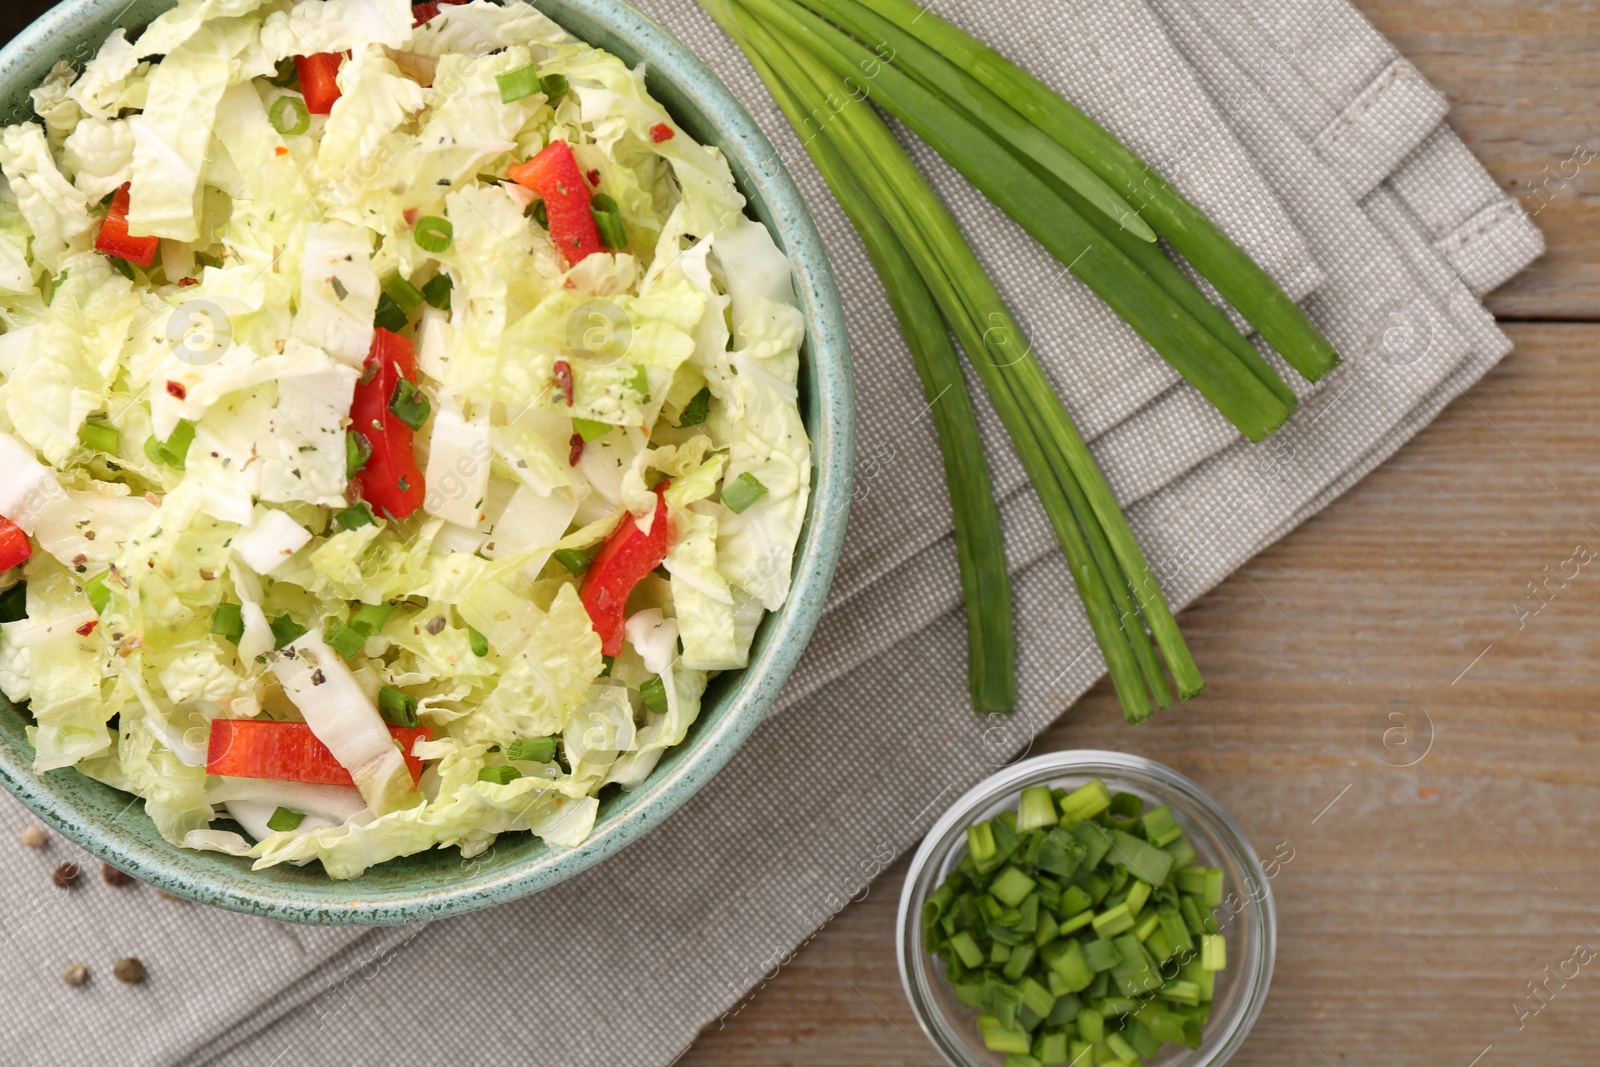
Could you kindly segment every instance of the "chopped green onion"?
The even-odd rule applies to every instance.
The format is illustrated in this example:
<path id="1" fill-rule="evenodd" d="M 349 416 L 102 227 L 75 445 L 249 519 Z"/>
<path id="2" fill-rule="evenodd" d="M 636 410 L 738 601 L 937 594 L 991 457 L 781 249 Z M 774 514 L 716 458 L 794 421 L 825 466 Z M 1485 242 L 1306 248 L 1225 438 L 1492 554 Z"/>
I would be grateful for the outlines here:
<path id="1" fill-rule="evenodd" d="M 736 514 L 741 514 L 757 501 L 768 494 L 768 488 L 749 472 L 744 472 L 736 479 L 724 486 L 721 496 L 722 503 Z"/>
<path id="2" fill-rule="evenodd" d="M 1048 945 L 1042 955 L 1042 959 L 1051 972 L 1055 974 L 1070 992 L 1078 992 L 1088 987 L 1094 978 L 1094 969 L 1089 966 L 1082 943 L 1074 938 L 1066 938 Z"/>
<path id="3" fill-rule="evenodd" d="M 340 531 L 352 531 L 368 525 L 376 525 L 376 519 L 368 505 L 363 502 L 337 512 L 333 517 L 333 523 Z"/>
<path id="4" fill-rule="evenodd" d="M 402 275 L 396 273 L 383 286 L 383 292 L 408 315 L 424 303 L 425 299 L 423 292 Z"/>
<path id="5" fill-rule="evenodd" d="M 310 114 L 302 98 L 291 95 L 285 95 L 276 100 L 270 109 L 269 118 L 272 126 L 281 136 L 296 136 L 304 134 L 310 129 Z"/>
<path id="6" fill-rule="evenodd" d="M 1027 1032 L 1019 1027 L 1005 1025 L 1002 1020 L 991 1014 L 983 1014 L 978 1017 L 978 1025 L 986 1048 L 996 1052 L 1027 1053 L 1031 1047 Z"/>
<path id="7" fill-rule="evenodd" d="M 1068 878 L 1074 875 L 1088 854 L 1088 850 L 1069 833 L 1053 826 L 1044 835 L 1034 862 L 1042 870 L 1062 878 Z M 1022 821 L 1019 814 L 1019 828 Z"/>
<path id="8" fill-rule="evenodd" d="M 503 103 L 508 104 L 530 97 L 542 91 L 541 81 L 536 66 L 532 64 L 502 73 L 495 77 Z"/>
<path id="9" fill-rule="evenodd" d="M 512 741 L 506 749 L 507 758 L 514 761 L 524 761 L 546 763 L 554 761 L 556 755 L 557 739 L 552 736 L 539 738 L 519 738 Z"/>
<path id="10" fill-rule="evenodd" d="M 972 968 L 978 967 L 986 958 L 984 954 L 970 933 L 966 931 L 961 931 L 951 937 L 948 942 L 948 946 L 967 967 Z"/>
<path id="11" fill-rule="evenodd" d="M 541 90 L 552 104 L 569 92 L 570 85 L 568 80 L 564 75 L 558 74 L 546 75 L 541 80 Z"/>
<path id="12" fill-rule="evenodd" d="M 351 615 L 350 626 L 367 637 L 375 636 L 384 628 L 393 612 L 393 606 L 388 604 L 363 605 Z"/>
<path id="13" fill-rule="evenodd" d="M 372 454 L 372 446 L 367 437 L 353 430 L 346 433 L 346 465 L 347 477 L 352 478 L 363 468 L 370 459 Z"/>
<path id="14" fill-rule="evenodd" d="M 1110 972 L 1119 989 L 1129 996 L 1145 996 L 1161 987 L 1162 983 L 1157 967 L 1136 937 L 1128 932 L 1115 937 L 1114 942 L 1123 959 Z"/>
<path id="15" fill-rule="evenodd" d="M 997 849 L 992 824 L 986 821 L 971 824 L 966 830 L 969 857 L 976 863 L 982 863 L 996 856 Z"/>
<path id="16" fill-rule="evenodd" d="M 453 238 L 453 226 L 448 219 L 436 216 L 424 216 L 417 221 L 414 232 L 414 238 L 417 244 L 426 251 L 437 254 L 446 251 L 451 245 Z"/>
<path id="17" fill-rule="evenodd" d="M 1068 1063 L 1068 1039 L 1065 1030 L 1040 1034 L 1033 1049 L 1035 1061 L 1041 1065 L 1059 1065 Z"/>
<path id="18" fill-rule="evenodd" d="M 709 387 L 703 387 L 684 405 L 677 423 L 678 428 L 686 428 L 703 424 L 708 417 L 711 398 Z"/>
<path id="19" fill-rule="evenodd" d="M 1078 823 L 1069 831 L 1078 842 L 1083 845 L 1086 851 L 1084 863 L 1091 868 L 1099 866 L 1105 855 L 1110 849 L 1112 842 L 1109 832 L 1094 822 Z"/>
<path id="20" fill-rule="evenodd" d="M 1144 802 L 1142 798 L 1135 794 L 1124 792 L 1113 794 L 1108 811 L 1112 817 L 1122 820 L 1131 820 L 1139 818 L 1143 810 Z"/>
<path id="21" fill-rule="evenodd" d="M 575 432 L 579 434 L 585 443 L 591 442 L 605 436 L 614 428 L 612 424 L 574 416 L 571 421 Z"/>
<path id="22" fill-rule="evenodd" d="M 582 576 L 592 562 L 592 554 L 581 549 L 557 549 L 552 554 L 552 558 L 563 567 L 575 576 Z"/>
<path id="23" fill-rule="evenodd" d="M 1006 980 L 1015 983 L 1022 979 L 1037 953 L 1036 946 L 1024 944 L 1014 950 L 1008 949 L 1002 975 Z M 996 945 L 997 949 L 1005 946 Z"/>
<path id="24" fill-rule="evenodd" d="M 1100 1062 L 1142 1062 L 1157 1058 L 1165 1039 L 1196 1046 L 1215 991 L 1215 972 L 1203 968 L 1207 950 L 1188 920 L 1201 895 L 1212 890 L 1211 868 L 1179 878 L 1187 868 L 1170 870 L 1158 885 L 1131 874 L 1126 857 L 1134 855 L 1134 866 L 1151 858 L 1128 843 L 1167 857 L 1153 837 L 1175 844 L 1163 808 L 1154 808 L 1148 820 L 1115 816 L 1111 794 L 1097 782 L 1074 794 L 1033 785 L 1018 798 L 1018 806 L 966 827 L 967 852 L 922 905 L 922 940 L 927 950 L 943 961 L 954 998 L 988 1017 L 979 1032 L 1009 1049 L 1022 1047 L 1025 1039 L 1037 1063 L 1060 1061 L 1052 1035 L 1077 1034 Z M 1056 824 L 1059 811 L 1097 810 L 1096 814 L 1066 830 Z M 1220 937 L 1210 956 L 1219 965 L 1226 963 Z M 1131 802 L 1123 800 L 1114 807 L 1130 813 Z M 1022 807 L 1035 809 L 1024 820 Z"/>
<path id="25" fill-rule="evenodd" d="M 601 242 L 607 249 L 616 250 L 625 248 L 627 244 L 627 237 L 618 206 L 613 198 L 605 194 L 596 194 L 591 199 L 591 210 L 598 228 Z"/>
<path id="26" fill-rule="evenodd" d="M 286 88 L 295 84 L 298 74 L 298 69 L 293 57 L 286 57 L 277 62 L 274 74 L 268 78 L 270 84 L 282 88 Z"/>
<path id="27" fill-rule="evenodd" d="M 274 637 L 274 645 L 275 649 L 281 649 L 292 643 L 307 632 L 307 628 L 297 623 L 289 615 L 282 615 L 270 621 L 270 629 Z"/>
<path id="28" fill-rule="evenodd" d="M 389 411 L 403 423 L 413 430 L 420 430 L 431 414 L 431 404 L 425 393 L 414 383 L 407 379 L 401 377 L 397 382 L 388 406 Z"/>
<path id="29" fill-rule="evenodd" d="M 111 591 L 106 582 L 110 572 L 109 570 L 100 572 L 85 583 L 85 593 L 97 615 L 103 615 L 111 599 Z"/>
<path id="30" fill-rule="evenodd" d="M 640 693 L 645 706 L 651 711 L 657 713 L 666 713 L 669 709 L 669 705 L 665 679 L 660 675 L 652 677 L 640 686 Z"/>
<path id="31" fill-rule="evenodd" d="M 409 316 L 388 293 L 384 292 L 380 295 L 374 316 L 374 327 L 392 332 L 403 331 L 410 323 Z"/>
<path id="32" fill-rule="evenodd" d="M 134 268 L 131 263 L 120 257 L 107 255 L 106 258 L 109 265 L 129 281 L 134 282 L 138 281 Z"/>
<path id="33" fill-rule="evenodd" d="M 1219 971 L 1225 969 L 1226 963 L 1226 943 L 1220 934 L 1207 934 L 1200 937 L 1201 947 L 1201 967 L 1207 971 Z"/>
<path id="34" fill-rule="evenodd" d="M 418 703 L 416 698 L 394 687 L 385 686 L 380 689 L 378 701 L 379 712 L 383 719 L 390 724 L 406 728 L 415 728 L 418 724 Z"/>
<path id="35" fill-rule="evenodd" d="M 1133 927 L 1134 919 L 1125 902 L 1094 916 L 1092 924 L 1095 931 L 1101 938 L 1109 938 L 1125 932 Z"/>
<path id="36" fill-rule="evenodd" d="M 114 455 L 118 453 L 120 446 L 120 434 L 114 427 L 98 422 L 85 422 L 80 429 L 79 436 L 80 442 L 89 449 Z"/>
<path id="37" fill-rule="evenodd" d="M 637 365 L 634 370 L 634 374 L 629 383 L 630 388 L 641 396 L 648 399 L 650 392 L 650 385 L 648 369 L 645 365 Z"/>
<path id="38" fill-rule="evenodd" d="M 1051 792 L 1050 787 L 1041 785 L 1024 789 L 1021 795 L 1017 818 L 1017 829 L 1019 833 L 1047 827 L 1056 827 L 1059 818 Z"/>
<path id="39" fill-rule="evenodd" d="M 363 650 L 367 638 L 362 633 L 340 620 L 332 618 L 324 631 L 324 642 L 346 659 L 352 659 Z"/>
<path id="40" fill-rule="evenodd" d="M 1152 1033 L 1159 1040 L 1192 1048 L 1198 1047 L 1202 1037 L 1199 1023 L 1188 1016 L 1169 1010 L 1150 1010 L 1147 1016 L 1141 1011 L 1141 1017 Z"/>
<path id="41" fill-rule="evenodd" d="M 533 219 L 543 228 L 548 229 L 549 224 L 548 215 L 548 207 L 542 199 L 535 202 L 530 209 Z"/>
<path id="42" fill-rule="evenodd" d="M 1103 783 L 1096 779 L 1071 792 L 1059 802 L 1062 811 L 1061 826 L 1068 828 L 1077 823 L 1091 818 L 1109 809 L 1111 802 L 1110 792 Z"/>
<path id="43" fill-rule="evenodd" d="M 1128 905 L 1131 914 L 1137 917 L 1142 913 L 1144 905 L 1149 899 L 1152 890 L 1152 886 L 1142 881 L 1136 881 L 1128 890 L 1124 902 Z"/>
<path id="44" fill-rule="evenodd" d="M 1198 1006 L 1201 1002 L 1200 989 L 1197 983 L 1185 980 L 1168 981 L 1157 993 L 1161 998 L 1192 1007 Z"/>
<path id="45" fill-rule="evenodd" d="M 1106 1042 L 1108 1046 L 1121 1062 L 1130 1063 L 1138 1061 L 1140 1057 L 1137 1052 L 1120 1033 L 1111 1032 L 1106 1035 Z"/>
<path id="46" fill-rule="evenodd" d="M 163 442 L 152 436 L 146 439 L 144 450 L 147 457 L 153 462 L 182 471 L 185 467 L 187 452 L 194 439 L 195 431 L 193 424 L 185 420 L 180 420 L 167 440 Z"/>
<path id="47" fill-rule="evenodd" d="M 473 627 L 467 626 L 470 649 L 474 656 L 481 658 L 485 657 L 489 654 L 490 648 L 487 638 Z"/>
<path id="48" fill-rule="evenodd" d="M 234 603 L 220 602 L 214 610 L 209 632 L 222 636 L 227 640 L 236 645 L 241 641 L 245 630 L 242 614 L 242 605 Z"/>
<path id="49" fill-rule="evenodd" d="M 1194 862 L 1197 857 L 1195 850 L 1186 837 L 1180 834 L 1179 837 L 1162 846 L 1163 850 L 1173 857 L 1173 865 L 1175 869 L 1184 867 Z"/>
<path id="50" fill-rule="evenodd" d="M 306 817 L 306 814 L 279 805 L 267 822 L 268 829 L 278 832 L 286 832 L 295 830 L 301 825 Z"/>
<path id="51" fill-rule="evenodd" d="M 990 894 L 1002 902 L 1012 907 L 1018 906 L 1034 887 L 1035 882 L 1015 866 L 1007 866 L 996 875 L 989 888 Z"/>
<path id="52" fill-rule="evenodd" d="M 504 785 L 523 777 L 522 773 L 516 768 L 507 764 L 494 767 L 488 767 L 480 769 L 477 776 L 479 781 L 488 782 Z"/>
<path id="53" fill-rule="evenodd" d="M 423 285 L 421 291 L 424 298 L 429 305 L 439 310 L 447 311 L 451 309 L 453 281 L 450 275 L 441 273 Z"/>

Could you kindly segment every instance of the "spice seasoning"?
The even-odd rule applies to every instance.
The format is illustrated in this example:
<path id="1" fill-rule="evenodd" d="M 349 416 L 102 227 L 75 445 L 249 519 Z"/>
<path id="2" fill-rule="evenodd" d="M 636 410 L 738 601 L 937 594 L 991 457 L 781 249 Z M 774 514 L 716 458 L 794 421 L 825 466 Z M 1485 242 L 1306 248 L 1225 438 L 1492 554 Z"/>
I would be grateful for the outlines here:
<path id="1" fill-rule="evenodd" d="M 145 968 L 141 961 L 136 958 L 127 957 L 118 959 L 114 965 L 114 974 L 120 981 L 130 984 L 136 984 L 142 982 L 145 977 Z"/>
<path id="2" fill-rule="evenodd" d="M 22 830 L 20 837 L 21 842 L 27 847 L 33 849 L 42 849 L 46 844 L 48 839 L 44 830 L 38 826 L 30 825 Z"/>
<path id="3" fill-rule="evenodd" d="M 110 886 L 120 887 L 132 884 L 135 880 L 132 876 L 109 864 L 102 864 L 102 875 L 105 882 Z"/>
<path id="4" fill-rule="evenodd" d="M 58 866 L 51 877 L 54 885 L 60 888 L 72 888 L 76 886 L 80 873 L 77 863 L 67 862 Z"/>
<path id="5" fill-rule="evenodd" d="M 76 964 L 67 967 L 62 973 L 62 978 L 68 985 L 76 988 L 85 984 L 88 979 L 88 970 L 84 965 Z"/>

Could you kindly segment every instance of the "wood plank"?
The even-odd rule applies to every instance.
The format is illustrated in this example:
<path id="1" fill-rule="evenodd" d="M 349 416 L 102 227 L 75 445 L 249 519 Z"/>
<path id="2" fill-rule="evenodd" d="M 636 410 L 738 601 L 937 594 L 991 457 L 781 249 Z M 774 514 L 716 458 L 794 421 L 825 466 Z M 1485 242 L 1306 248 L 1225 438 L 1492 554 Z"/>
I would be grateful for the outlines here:
<path id="1" fill-rule="evenodd" d="M 1499 182 L 1519 197 L 1546 236 L 1547 253 L 1533 266 L 1489 297 L 1488 306 L 1499 316 L 1517 318 L 1600 319 L 1600 259 L 1593 251 L 1600 243 L 1600 120 L 1593 105 L 1600 94 L 1600 6 L 1590 2 L 1494 0 L 1353 0 L 1355 4 L 1451 101 L 1448 119 Z"/>
<path id="2" fill-rule="evenodd" d="M 1600 554 L 1600 375 L 1593 370 L 1600 324 L 1511 325 L 1516 351 L 1381 469 L 1207 596 L 1181 620 L 1211 687 L 1196 705 L 1133 731 L 1122 725 L 1110 687 L 1099 685 L 1037 741 L 1035 752 L 1085 746 L 1129 750 L 1172 764 L 1218 795 L 1264 853 L 1286 841 L 1295 854 L 1275 881 L 1281 938 L 1270 1004 L 1234 1064 L 1365 1063 L 1466 1066 L 1492 1045 L 1479 1065 L 1590 1062 L 1600 985 L 1570 979 L 1520 1031 L 1514 1003 L 1570 957 L 1579 942 L 1600 949 L 1591 885 L 1600 873 L 1600 785 L 1592 770 L 1600 758 L 1594 694 L 1600 690 L 1600 555 L 1520 627 L 1512 605 L 1583 543 Z M 680 1060 L 680 1066 L 872 1064 L 894 1067 L 943 1063 L 917 1027 L 898 984 L 893 935 L 903 861 L 835 919 L 778 974 Z M 1383 764 L 1368 741 L 1369 722 L 1395 700 L 1416 704 L 1432 723 L 1433 747 L 1411 768 Z"/>

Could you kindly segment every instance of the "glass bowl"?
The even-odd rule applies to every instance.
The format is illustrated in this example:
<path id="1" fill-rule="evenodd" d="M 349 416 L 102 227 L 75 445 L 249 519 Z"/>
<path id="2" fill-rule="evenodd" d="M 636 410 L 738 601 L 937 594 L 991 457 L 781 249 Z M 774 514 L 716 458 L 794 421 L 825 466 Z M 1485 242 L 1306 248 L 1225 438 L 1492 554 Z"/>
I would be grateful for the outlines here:
<path id="1" fill-rule="evenodd" d="M 897 938 L 900 971 L 906 994 L 923 1030 L 951 1064 L 961 1067 L 1000 1067 L 1006 1056 L 984 1048 L 976 1022 L 978 1012 L 958 1002 L 944 976 L 944 964 L 923 948 L 923 904 L 966 853 L 966 826 L 1017 806 L 1022 789 L 1040 784 L 1072 790 L 1097 777 L 1113 792 L 1136 793 L 1150 805 L 1168 804 L 1199 856 L 1197 862 L 1224 870 L 1224 902 L 1214 912 L 1227 939 L 1227 967 L 1217 975 L 1213 1012 L 1198 1049 L 1167 1045 L 1145 1067 L 1212 1067 L 1225 1063 L 1240 1047 L 1264 1005 L 1273 967 L 1276 943 L 1275 905 L 1269 880 L 1257 856 L 1234 820 L 1197 783 L 1161 764 L 1138 756 L 1108 751 L 1068 750 L 1025 760 L 985 779 L 957 800 L 932 827 L 911 862 L 899 905 Z"/>

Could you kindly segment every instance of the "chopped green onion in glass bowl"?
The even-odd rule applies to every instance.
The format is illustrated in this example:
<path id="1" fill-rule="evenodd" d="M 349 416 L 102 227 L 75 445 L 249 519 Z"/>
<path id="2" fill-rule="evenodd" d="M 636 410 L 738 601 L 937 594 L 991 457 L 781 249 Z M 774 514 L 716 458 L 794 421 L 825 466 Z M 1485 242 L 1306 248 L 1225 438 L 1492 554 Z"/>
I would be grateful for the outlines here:
<path id="1" fill-rule="evenodd" d="M 921 1026 L 950 1063 L 963 1067 L 1044 1067 L 1059 1063 L 1140 1064 L 1150 1067 L 1211 1067 L 1226 1062 L 1242 1043 L 1264 1005 L 1275 953 L 1275 908 L 1269 877 L 1237 824 L 1196 783 L 1157 762 L 1121 753 L 1075 750 L 1037 757 L 1006 768 L 970 789 L 936 822 L 913 859 L 900 902 L 897 939 L 902 982 Z"/>

